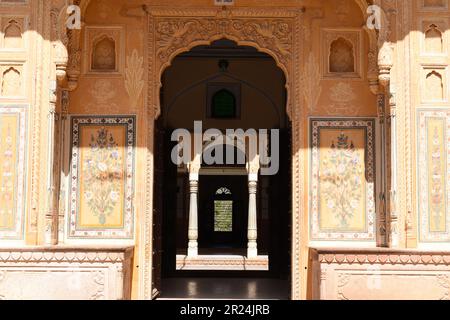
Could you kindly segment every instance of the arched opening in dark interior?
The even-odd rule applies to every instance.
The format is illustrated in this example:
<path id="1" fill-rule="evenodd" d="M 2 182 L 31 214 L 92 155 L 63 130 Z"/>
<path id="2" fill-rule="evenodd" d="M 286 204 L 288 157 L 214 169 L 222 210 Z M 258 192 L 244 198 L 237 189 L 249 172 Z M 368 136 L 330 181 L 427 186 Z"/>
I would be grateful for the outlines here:
<path id="1" fill-rule="evenodd" d="M 169 68 L 163 73 L 161 95 L 161 114 L 155 126 L 154 244 L 154 281 L 161 298 L 251 298 L 260 299 L 271 298 L 288 299 L 290 295 L 291 235 L 291 141 L 290 122 L 286 112 L 286 101 L 285 76 L 272 57 L 251 47 L 239 46 L 233 41 L 221 39 L 207 46 L 199 46 L 176 57 Z M 177 143 L 171 140 L 173 131 L 180 128 L 194 131 L 194 121 L 201 121 L 203 131 L 214 128 L 224 132 L 229 129 L 279 130 L 279 169 L 277 175 L 258 175 L 256 198 L 257 228 L 257 242 L 259 267 L 250 266 L 247 258 L 249 195 L 248 163 L 227 164 L 224 157 L 223 164 L 208 165 L 202 162 L 198 180 L 198 259 L 190 259 L 187 254 L 190 201 L 190 178 L 188 166 L 174 165 L 171 158 L 172 150 Z M 235 159 L 239 158 L 239 150 L 235 150 Z M 224 144 L 224 155 L 229 148 Z M 242 263 L 236 262 L 240 256 Z"/>

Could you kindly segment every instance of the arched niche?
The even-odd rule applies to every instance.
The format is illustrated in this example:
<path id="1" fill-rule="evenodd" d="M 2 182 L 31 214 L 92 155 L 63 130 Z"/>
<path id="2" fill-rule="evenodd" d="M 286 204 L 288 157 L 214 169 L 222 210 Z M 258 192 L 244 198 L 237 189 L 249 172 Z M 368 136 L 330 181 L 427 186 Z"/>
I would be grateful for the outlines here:
<path id="1" fill-rule="evenodd" d="M 96 72 L 113 72 L 117 71 L 117 62 L 116 43 L 114 39 L 104 35 L 97 39 L 94 43 L 92 48 L 91 65 L 91 71 Z"/>
<path id="2" fill-rule="evenodd" d="M 443 51 L 443 35 L 436 24 L 431 24 L 425 33 L 425 51 L 428 53 L 442 53 Z"/>
<path id="3" fill-rule="evenodd" d="M 20 71 L 13 67 L 9 68 L 3 72 L 2 76 L 1 93 L 2 96 L 20 96 L 21 94 L 21 76 Z"/>
<path id="4" fill-rule="evenodd" d="M 440 101 L 444 100 L 444 91 L 443 78 L 441 74 L 437 71 L 433 70 L 426 75 L 425 84 L 425 100 L 430 101 Z"/>
<path id="5" fill-rule="evenodd" d="M 10 20 L 4 30 L 4 47 L 7 48 L 17 49 L 22 47 L 22 30 L 19 24 L 16 20 Z"/>
<path id="6" fill-rule="evenodd" d="M 340 37 L 335 40 L 331 42 L 329 56 L 329 73 L 355 73 L 355 53 L 353 44 L 349 41 L 342 37 Z"/>

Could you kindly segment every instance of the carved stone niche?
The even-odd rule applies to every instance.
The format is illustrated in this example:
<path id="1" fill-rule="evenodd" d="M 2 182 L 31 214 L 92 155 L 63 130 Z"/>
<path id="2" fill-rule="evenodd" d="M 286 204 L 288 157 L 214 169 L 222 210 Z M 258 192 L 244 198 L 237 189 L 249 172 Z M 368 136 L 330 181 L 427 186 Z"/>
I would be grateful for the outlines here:
<path id="1" fill-rule="evenodd" d="M 434 21 L 427 20 L 423 20 L 421 24 L 422 29 L 421 40 L 421 55 L 425 56 L 429 56 L 444 55 L 447 53 L 447 41 L 445 35 L 445 31 L 448 27 L 448 23 L 444 20 L 432 20 Z"/>
<path id="2" fill-rule="evenodd" d="M 362 31 L 358 29 L 322 29 L 322 74 L 324 78 L 362 78 L 361 72 L 362 70 L 362 47 Z"/>
<path id="3" fill-rule="evenodd" d="M 23 37 L 25 30 L 26 22 L 24 17 L 2 17 L 1 20 L 2 35 L 1 40 L 1 49 L 24 49 L 24 42 Z"/>
<path id="4" fill-rule="evenodd" d="M 421 99 L 423 104 L 440 104 L 448 101 L 448 88 L 447 73 L 448 71 L 446 66 L 438 66 L 426 65 L 422 66 L 421 81 Z"/>
<path id="5" fill-rule="evenodd" d="M 118 26 L 105 27 L 105 26 L 98 27 L 92 26 L 86 26 L 85 43 L 86 52 L 84 62 L 84 72 L 87 74 L 119 74 L 123 71 L 125 51 L 124 40 L 124 31 L 122 27 Z"/>
<path id="6" fill-rule="evenodd" d="M 22 97 L 24 93 L 23 86 L 23 65 L 2 65 L 0 68 L 0 97 Z"/>

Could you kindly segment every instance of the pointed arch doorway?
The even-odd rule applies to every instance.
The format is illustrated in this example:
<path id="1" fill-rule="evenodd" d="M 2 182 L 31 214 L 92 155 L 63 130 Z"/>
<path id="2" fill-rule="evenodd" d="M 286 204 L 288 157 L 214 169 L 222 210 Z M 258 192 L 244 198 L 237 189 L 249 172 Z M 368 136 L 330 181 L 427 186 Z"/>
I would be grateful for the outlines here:
<path id="1" fill-rule="evenodd" d="M 163 75 L 161 95 L 161 116 L 157 119 L 155 141 L 156 150 L 160 151 L 155 159 L 154 230 L 155 247 L 153 260 L 155 267 L 153 277 L 162 298 L 273 298 L 286 299 L 290 297 L 291 231 L 291 179 L 290 122 L 286 112 L 285 75 L 271 57 L 250 47 L 240 46 L 231 40 L 221 39 L 209 45 L 195 47 L 188 52 L 177 56 Z M 171 152 L 176 142 L 170 141 L 174 129 L 183 128 L 192 132 L 194 121 L 201 120 L 204 130 L 215 128 L 224 131 L 228 129 L 280 129 L 280 162 L 278 174 L 271 176 L 259 176 L 254 186 L 250 182 L 247 162 L 224 165 L 202 163 L 194 187 L 189 166 L 176 166 L 171 161 Z M 250 214 L 249 198 L 253 187 L 255 191 L 256 217 L 256 256 L 250 256 Z M 197 232 L 196 244 L 198 248 L 194 255 L 190 254 L 191 244 L 192 195 L 193 186 L 197 192 L 196 208 Z M 230 283 L 236 283 L 236 289 L 230 288 Z M 225 145 L 224 155 L 228 153 Z M 198 288 L 192 292 L 192 286 Z"/>

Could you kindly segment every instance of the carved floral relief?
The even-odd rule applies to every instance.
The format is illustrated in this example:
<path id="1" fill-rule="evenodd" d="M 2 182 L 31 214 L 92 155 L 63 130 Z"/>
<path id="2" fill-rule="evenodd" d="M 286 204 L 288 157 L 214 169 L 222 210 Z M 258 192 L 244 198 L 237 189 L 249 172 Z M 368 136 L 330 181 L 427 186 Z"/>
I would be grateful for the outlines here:
<path id="1" fill-rule="evenodd" d="M 136 108 L 139 100 L 141 96 L 145 85 L 143 77 L 144 77 L 144 66 L 143 68 L 144 58 L 140 56 L 137 50 L 133 50 L 132 54 L 127 57 L 125 72 L 125 87 L 130 99 L 131 103 L 131 108 Z"/>
<path id="2" fill-rule="evenodd" d="M 329 94 L 329 98 L 331 102 L 326 108 L 327 115 L 333 116 L 350 115 L 355 115 L 357 112 L 357 105 L 353 102 L 356 100 L 357 96 L 351 84 L 347 82 L 338 82 L 330 88 Z"/>
<path id="3" fill-rule="evenodd" d="M 94 102 L 85 104 L 83 110 L 86 113 L 91 113 L 94 111 L 100 111 L 104 112 L 107 110 L 110 112 L 118 112 L 120 107 L 115 103 L 117 94 L 117 90 L 113 81 L 108 79 L 96 79 L 93 84 L 89 90 L 92 98 L 91 98 Z"/>

